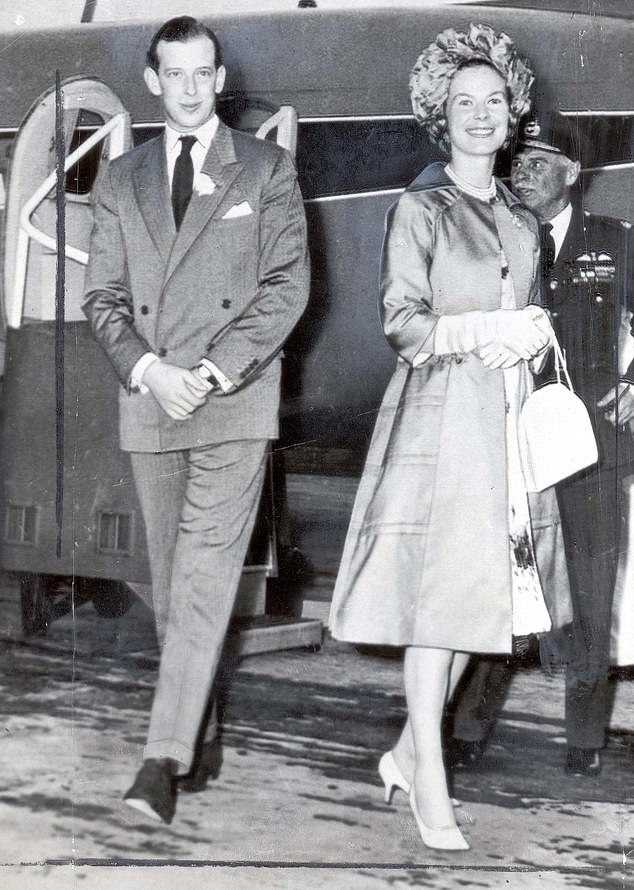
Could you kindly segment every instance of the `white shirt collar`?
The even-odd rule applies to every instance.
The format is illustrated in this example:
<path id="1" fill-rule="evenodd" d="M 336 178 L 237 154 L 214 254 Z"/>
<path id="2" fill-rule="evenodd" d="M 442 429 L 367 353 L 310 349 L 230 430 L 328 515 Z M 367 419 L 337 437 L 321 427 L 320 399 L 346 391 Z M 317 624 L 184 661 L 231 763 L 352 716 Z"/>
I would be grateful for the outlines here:
<path id="1" fill-rule="evenodd" d="M 569 202 L 565 208 L 554 217 L 547 221 L 552 227 L 552 235 L 555 245 L 555 257 L 557 257 L 565 239 L 570 223 L 572 215 L 572 206 Z"/>
<path id="2" fill-rule="evenodd" d="M 166 122 L 165 129 L 166 150 L 169 158 L 171 153 L 177 150 L 180 152 L 180 147 L 179 140 L 182 135 L 190 135 L 195 137 L 200 144 L 205 153 L 206 153 L 217 131 L 219 124 L 219 118 L 215 113 L 206 123 L 196 130 L 185 134 L 174 129 Z"/>

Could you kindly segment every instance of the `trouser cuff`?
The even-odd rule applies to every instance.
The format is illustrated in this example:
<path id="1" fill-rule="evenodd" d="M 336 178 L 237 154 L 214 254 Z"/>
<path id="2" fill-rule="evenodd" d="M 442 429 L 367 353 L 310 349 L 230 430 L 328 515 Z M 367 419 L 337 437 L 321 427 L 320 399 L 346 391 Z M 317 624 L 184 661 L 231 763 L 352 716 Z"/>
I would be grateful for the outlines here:
<path id="1" fill-rule="evenodd" d="M 184 775 L 190 771 L 194 753 L 191 749 L 179 742 L 172 740 L 162 740 L 147 743 L 144 749 L 143 756 L 144 760 L 149 759 L 160 759 L 169 758 L 177 762 L 178 766 L 176 772 L 177 775 Z"/>

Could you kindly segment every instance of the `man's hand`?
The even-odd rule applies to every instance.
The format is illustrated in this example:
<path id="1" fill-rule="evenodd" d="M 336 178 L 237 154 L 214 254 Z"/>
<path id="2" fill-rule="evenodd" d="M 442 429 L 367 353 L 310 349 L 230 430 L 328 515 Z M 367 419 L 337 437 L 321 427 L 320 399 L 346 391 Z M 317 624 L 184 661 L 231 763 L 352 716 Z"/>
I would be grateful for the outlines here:
<path id="1" fill-rule="evenodd" d="M 618 384 L 618 387 L 612 389 L 597 403 L 597 407 L 604 408 L 604 415 L 606 420 L 613 425 L 617 424 L 616 409 L 618 399 L 618 422 L 619 426 L 624 425 L 634 418 L 634 395 L 630 384 L 623 382 Z"/>
<path id="2" fill-rule="evenodd" d="M 159 361 L 155 361 L 145 371 L 142 382 L 146 385 L 155 399 L 168 416 L 176 420 L 184 420 L 205 403 L 207 394 L 212 387 L 193 371 Z"/>

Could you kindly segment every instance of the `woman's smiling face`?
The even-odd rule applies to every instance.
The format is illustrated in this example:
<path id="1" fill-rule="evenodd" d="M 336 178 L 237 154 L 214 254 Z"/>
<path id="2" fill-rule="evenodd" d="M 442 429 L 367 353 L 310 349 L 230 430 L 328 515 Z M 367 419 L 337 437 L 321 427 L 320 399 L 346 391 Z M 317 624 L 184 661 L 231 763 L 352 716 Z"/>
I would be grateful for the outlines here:
<path id="1" fill-rule="evenodd" d="M 462 68 L 452 78 L 446 103 L 447 132 L 450 140 L 452 157 L 458 154 L 470 156 L 492 156 L 504 143 L 508 135 L 509 119 L 509 106 L 505 81 L 498 72 L 486 64 Z"/>

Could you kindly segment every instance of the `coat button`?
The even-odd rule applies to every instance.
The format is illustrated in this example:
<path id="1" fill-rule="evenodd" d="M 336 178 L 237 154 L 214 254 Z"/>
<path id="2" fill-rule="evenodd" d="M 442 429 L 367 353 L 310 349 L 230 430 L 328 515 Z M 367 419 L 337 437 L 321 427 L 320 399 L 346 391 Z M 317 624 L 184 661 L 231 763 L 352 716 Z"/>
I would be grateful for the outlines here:
<path id="1" fill-rule="evenodd" d="M 464 359 L 464 357 L 460 355 L 457 355 L 455 358 L 455 363 L 459 365 L 463 363 Z"/>
<path id="2" fill-rule="evenodd" d="M 599 304 L 603 303 L 603 297 L 601 293 L 599 292 L 595 292 L 595 301 L 598 305 Z"/>
<path id="3" fill-rule="evenodd" d="M 144 305 L 141 306 L 140 310 L 142 315 L 147 315 L 149 311 L 148 306 L 144 304 Z"/>
<path id="4" fill-rule="evenodd" d="M 557 289 L 559 285 L 557 280 L 555 279 L 554 279 L 549 282 L 549 288 L 553 291 Z"/>
<path id="5" fill-rule="evenodd" d="M 162 347 L 158 349 L 158 355 L 161 359 L 167 355 L 167 349 L 163 347 Z"/>

